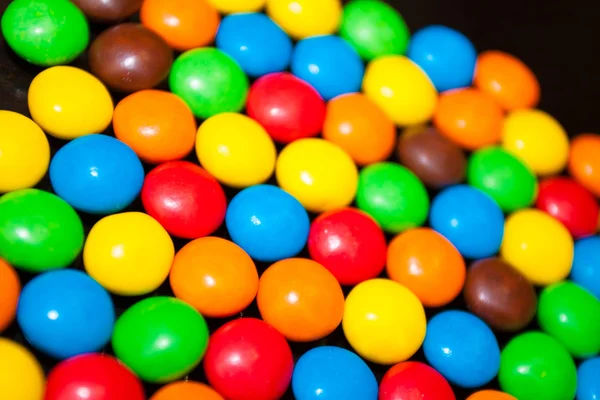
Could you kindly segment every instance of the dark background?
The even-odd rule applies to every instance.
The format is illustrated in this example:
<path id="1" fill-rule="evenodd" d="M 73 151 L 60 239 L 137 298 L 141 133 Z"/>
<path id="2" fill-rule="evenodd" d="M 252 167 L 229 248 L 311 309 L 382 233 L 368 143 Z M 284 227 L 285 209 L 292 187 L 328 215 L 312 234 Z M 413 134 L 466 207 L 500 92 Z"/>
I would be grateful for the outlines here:
<path id="1" fill-rule="evenodd" d="M 444 24 L 461 31 L 471 39 L 478 50 L 498 49 L 514 54 L 528 64 L 537 75 L 541 83 L 542 93 L 540 108 L 550 113 L 560 121 L 571 136 L 584 132 L 600 132 L 597 107 L 600 94 L 600 81 L 598 63 L 598 24 L 600 13 L 596 6 L 591 6 L 594 0 L 506 0 L 502 1 L 470 0 L 388 0 L 404 17 L 412 32 L 429 24 Z M 31 80 L 41 69 L 23 62 L 9 50 L 4 41 L 0 39 L 0 109 L 16 111 L 28 115 L 26 94 Z M 331 335 L 318 343 L 348 347 L 340 328 Z M 139 299 L 114 297 L 119 313 Z M 3 334 L 20 342 L 25 342 L 15 324 Z M 296 358 L 317 343 L 291 345 Z M 56 362 L 36 352 L 45 369 L 49 370 Z M 98 218 L 82 215 L 87 231 Z M 388 367 L 371 365 L 379 380 Z M 190 379 L 204 380 L 200 367 L 190 375 Z M 53 153 L 64 143 L 59 140 L 50 138 Z M 455 388 L 458 400 L 466 398 L 470 392 Z M 76 66 L 87 69 L 85 55 L 74 62 Z M 244 316 L 258 316 L 257 309 L 253 306 L 244 312 Z M 168 283 L 157 291 L 158 294 L 171 294 Z M 448 308 L 464 308 L 462 300 L 458 299 Z M 4 10 L 11 0 L 0 0 L 0 15 Z M 95 25 L 91 27 L 94 35 L 107 27 Z M 224 321 L 208 321 L 212 331 Z M 38 187 L 51 191 L 47 178 Z M 147 390 L 149 396 L 157 388 L 149 384 Z M 508 337 L 498 336 L 501 346 L 505 344 Z M 420 351 L 413 359 L 425 361 Z M 32 277 L 21 274 L 23 284 Z M 495 380 L 487 387 L 496 388 L 497 384 Z M 130 208 L 141 210 L 139 203 Z M 428 310 L 428 316 L 440 310 Z M 115 104 L 122 96 L 114 95 Z M 81 268 L 80 259 L 73 267 Z M 221 229 L 218 234 L 227 236 L 226 232 Z M 259 270 L 263 270 L 267 265 L 258 265 Z M 294 398 L 288 393 L 286 399 Z M 178 248 L 184 243 L 175 243 Z"/>

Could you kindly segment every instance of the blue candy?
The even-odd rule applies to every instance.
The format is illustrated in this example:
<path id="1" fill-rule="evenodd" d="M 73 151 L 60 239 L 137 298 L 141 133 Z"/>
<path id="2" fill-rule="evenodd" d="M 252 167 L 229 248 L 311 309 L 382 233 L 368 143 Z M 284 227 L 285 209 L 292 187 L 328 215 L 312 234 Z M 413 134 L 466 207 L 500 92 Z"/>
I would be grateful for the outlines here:
<path id="1" fill-rule="evenodd" d="M 585 288 L 600 299 L 600 237 L 596 236 L 591 236 L 576 241 L 574 248 L 574 255 L 571 273 L 571 279 L 576 283 Z"/>
<path id="2" fill-rule="evenodd" d="M 600 400 L 600 356 L 583 361 L 580 365 L 577 372 L 577 385 L 576 400 Z"/>

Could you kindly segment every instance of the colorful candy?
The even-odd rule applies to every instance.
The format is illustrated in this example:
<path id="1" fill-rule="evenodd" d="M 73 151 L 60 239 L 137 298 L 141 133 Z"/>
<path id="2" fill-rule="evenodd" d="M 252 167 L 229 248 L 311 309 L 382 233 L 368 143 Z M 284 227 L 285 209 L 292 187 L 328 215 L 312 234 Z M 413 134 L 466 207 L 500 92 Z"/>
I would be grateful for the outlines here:
<path id="1" fill-rule="evenodd" d="M 106 23 L 115 22 L 127 18 L 134 14 L 140 9 L 143 0 L 72 0 L 73 3 L 89 18 L 94 21 Z"/>
<path id="2" fill-rule="evenodd" d="M 469 396 L 466 400 L 517 400 L 516 398 L 508 394 L 499 391 L 493 390 L 482 390 L 477 392 L 476 392 Z"/>
<path id="3" fill-rule="evenodd" d="M 342 8 L 340 0 L 266 0 L 266 13 L 294 39 L 302 39 L 307 37 L 325 35 L 334 33 L 339 27 L 342 12 Z"/>
<path id="4" fill-rule="evenodd" d="M 45 383 L 44 372 L 34 355 L 24 347 L 17 343 L 4 337 L 0 337 L 0 371 L 0 398 L 5 399 L 41 400 L 44 395 L 45 389 Z"/>
<path id="5" fill-rule="evenodd" d="M 212 5 L 220 12 L 226 14 L 234 13 L 253 12 L 257 11 L 263 8 L 265 5 L 266 0 L 209 0 Z"/>
<path id="6" fill-rule="evenodd" d="M 600 159 L 596 156 L 600 150 L 600 135 L 594 134 L 583 134 L 574 138 L 570 144 L 570 150 L 568 164 L 568 171 L 577 181 L 596 196 L 600 196 Z"/>
<path id="7" fill-rule="evenodd" d="M 210 400 L 224 400 L 224 398 L 213 389 L 211 387 L 204 384 L 192 381 L 178 381 L 165 385 L 154 394 L 149 400 L 191 400 L 195 399 Z"/>
<path id="8" fill-rule="evenodd" d="M 385 374 L 381 382 L 379 390 L 379 400 L 406 400 L 416 397 L 425 400 L 455 400 L 456 398 L 450 385 L 444 377 L 437 371 L 428 365 L 420 362 L 406 361 L 395 365 Z"/>
<path id="9" fill-rule="evenodd" d="M 600 382 L 597 377 L 600 376 L 600 356 L 583 361 L 579 366 L 577 373 L 577 389 L 576 396 L 577 400 L 593 400 L 600 396 Z"/>
<path id="10" fill-rule="evenodd" d="M 15 270 L 7 263 L 4 260 L 0 259 L 0 333 L 6 329 L 12 322 L 15 317 L 17 308 L 18 301 L 21 290 L 21 285 L 20 280 Z"/>
<path id="11" fill-rule="evenodd" d="M 575 242 L 574 249 L 574 254 L 570 278 L 573 282 L 586 289 L 600 299 L 600 260 L 597 256 L 600 252 L 600 237 L 594 236 L 581 239 Z"/>

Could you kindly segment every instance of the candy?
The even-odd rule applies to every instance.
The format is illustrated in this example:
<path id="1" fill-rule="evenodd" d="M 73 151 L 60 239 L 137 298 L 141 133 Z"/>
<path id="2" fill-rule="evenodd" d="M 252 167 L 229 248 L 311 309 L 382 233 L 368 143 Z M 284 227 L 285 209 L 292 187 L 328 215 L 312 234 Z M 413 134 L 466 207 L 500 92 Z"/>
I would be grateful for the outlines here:
<path id="1" fill-rule="evenodd" d="M 568 164 L 568 170 L 570 175 L 574 177 L 577 181 L 596 196 L 600 196 L 600 159 L 596 156 L 600 150 L 600 135 L 594 134 L 583 134 L 574 138 L 571 142 Z"/>
<path id="2" fill-rule="evenodd" d="M 593 400 L 600 395 L 600 384 L 598 378 L 600 375 L 600 357 L 596 357 L 585 361 L 580 364 L 577 373 L 577 393 L 576 398 L 579 400 Z"/>
<path id="3" fill-rule="evenodd" d="M 266 11 L 268 15 L 292 37 L 295 39 L 302 39 L 307 37 L 331 34 L 337 30 L 340 23 L 342 8 L 340 0 L 266 0 Z"/>
<path id="4" fill-rule="evenodd" d="M 45 380 L 43 371 L 35 356 L 24 347 L 17 343 L 0 336 L 0 353 L 2 356 L 0 359 L 0 398 L 5 399 L 41 400 L 43 398 L 45 389 Z"/>
<path id="5" fill-rule="evenodd" d="M 600 260 L 597 256 L 600 252 L 600 237 L 595 236 L 576 240 L 574 247 L 574 256 L 572 266 L 570 279 L 575 283 L 586 289 L 600 299 Z"/>
<path id="6" fill-rule="evenodd" d="M 7 263 L 4 260 L 0 259 L 0 332 L 4 331 L 12 322 L 15 317 L 17 308 L 18 301 L 21 290 L 21 285 L 20 280 L 15 270 Z"/>
<path id="7" fill-rule="evenodd" d="M 227 14 L 233 13 L 254 12 L 262 9 L 265 5 L 266 0 L 209 0 L 210 3 L 222 13 Z"/>
<path id="8" fill-rule="evenodd" d="M 106 23 L 115 22 L 126 18 L 132 15 L 138 11 L 142 5 L 143 0 L 72 0 L 73 3 L 82 10 L 85 15 L 92 20 Z"/>
<path id="9" fill-rule="evenodd" d="M 484 390 L 471 394 L 466 400 L 517 400 L 516 398 L 508 394 L 494 390 Z"/>
<path id="10" fill-rule="evenodd" d="M 440 373 L 428 365 L 420 362 L 407 361 L 397 364 L 388 370 L 381 382 L 379 390 L 379 400 L 407 400 L 416 396 L 423 400 L 455 400 L 456 398 L 450 385 Z"/>
<path id="11" fill-rule="evenodd" d="M 224 398 L 213 389 L 211 387 L 204 384 L 192 381 L 177 381 L 164 386 L 155 393 L 149 400 L 191 400 L 195 399 L 212 400 L 224 400 Z"/>

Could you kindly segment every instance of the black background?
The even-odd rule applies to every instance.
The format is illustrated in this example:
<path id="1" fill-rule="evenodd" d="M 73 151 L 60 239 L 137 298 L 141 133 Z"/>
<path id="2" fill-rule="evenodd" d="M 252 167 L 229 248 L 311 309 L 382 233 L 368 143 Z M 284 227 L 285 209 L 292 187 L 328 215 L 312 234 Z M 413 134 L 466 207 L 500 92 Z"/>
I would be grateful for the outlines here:
<path id="1" fill-rule="evenodd" d="M 509 0 L 501 1 L 479 0 L 391 0 L 391 4 L 403 15 L 412 32 L 429 24 L 444 24 L 462 31 L 472 40 L 478 50 L 498 49 L 514 54 L 528 64 L 536 74 L 541 83 L 542 93 L 540 108 L 550 113 L 562 123 L 571 136 L 584 132 L 600 132 L 599 110 L 600 80 L 598 61 L 600 31 L 597 26 L 600 14 L 597 6 L 593 6 L 594 0 Z M 26 94 L 31 80 L 41 69 L 21 61 L 0 39 L 0 109 L 16 111 L 28 115 Z M 340 328 L 331 335 L 318 343 L 348 347 Z M 119 313 L 139 299 L 114 297 Z M 23 338 L 14 323 L 3 335 L 22 342 Z M 292 344 L 295 357 L 317 344 Z M 46 370 L 50 369 L 56 362 L 36 352 Z M 87 231 L 98 218 L 82 215 Z M 388 367 L 371 365 L 379 380 Z M 200 366 L 190 375 L 190 379 L 204 380 Z M 87 69 L 87 63 L 84 55 L 72 64 Z M 53 153 L 64 143 L 59 140 L 50 138 Z M 466 398 L 470 392 L 455 388 L 458 400 Z M 242 313 L 246 316 L 258 316 L 256 306 Z M 160 294 L 172 294 L 166 283 L 156 292 Z M 93 24 L 92 29 L 93 36 L 107 27 Z M 460 298 L 446 308 L 465 307 Z M 0 13 L 2 13 L 11 0 L 0 0 Z M 40 184 L 40 188 L 51 190 L 46 177 Z M 209 324 L 212 330 L 224 322 L 212 320 Z M 500 345 L 505 344 L 508 337 L 499 334 Z M 32 277 L 25 274 L 20 274 L 23 284 Z M 147 385 L 147 395 L 152 394 L 156 387 Z M 424 361 L 420 351 L 413 359 Z M 138 202 L 130 208 L 142 210 Z M 73 266 L 81 269 L 81 259 Z M 494 388 L 498 385 L 494 380 L 488 387 Z M 115 104 L 122 96 L 114 94 Z M 217 234 L 228 236 L 222 228 Z M 428 310 L 429 316 L 440 310 Z M 263 270 L 267 265 L 258 265 L 259 270 Z M 294 399 L 289 392 L 285 398 Z M 176 241 L 178 247 L 184 243 Z"/>

